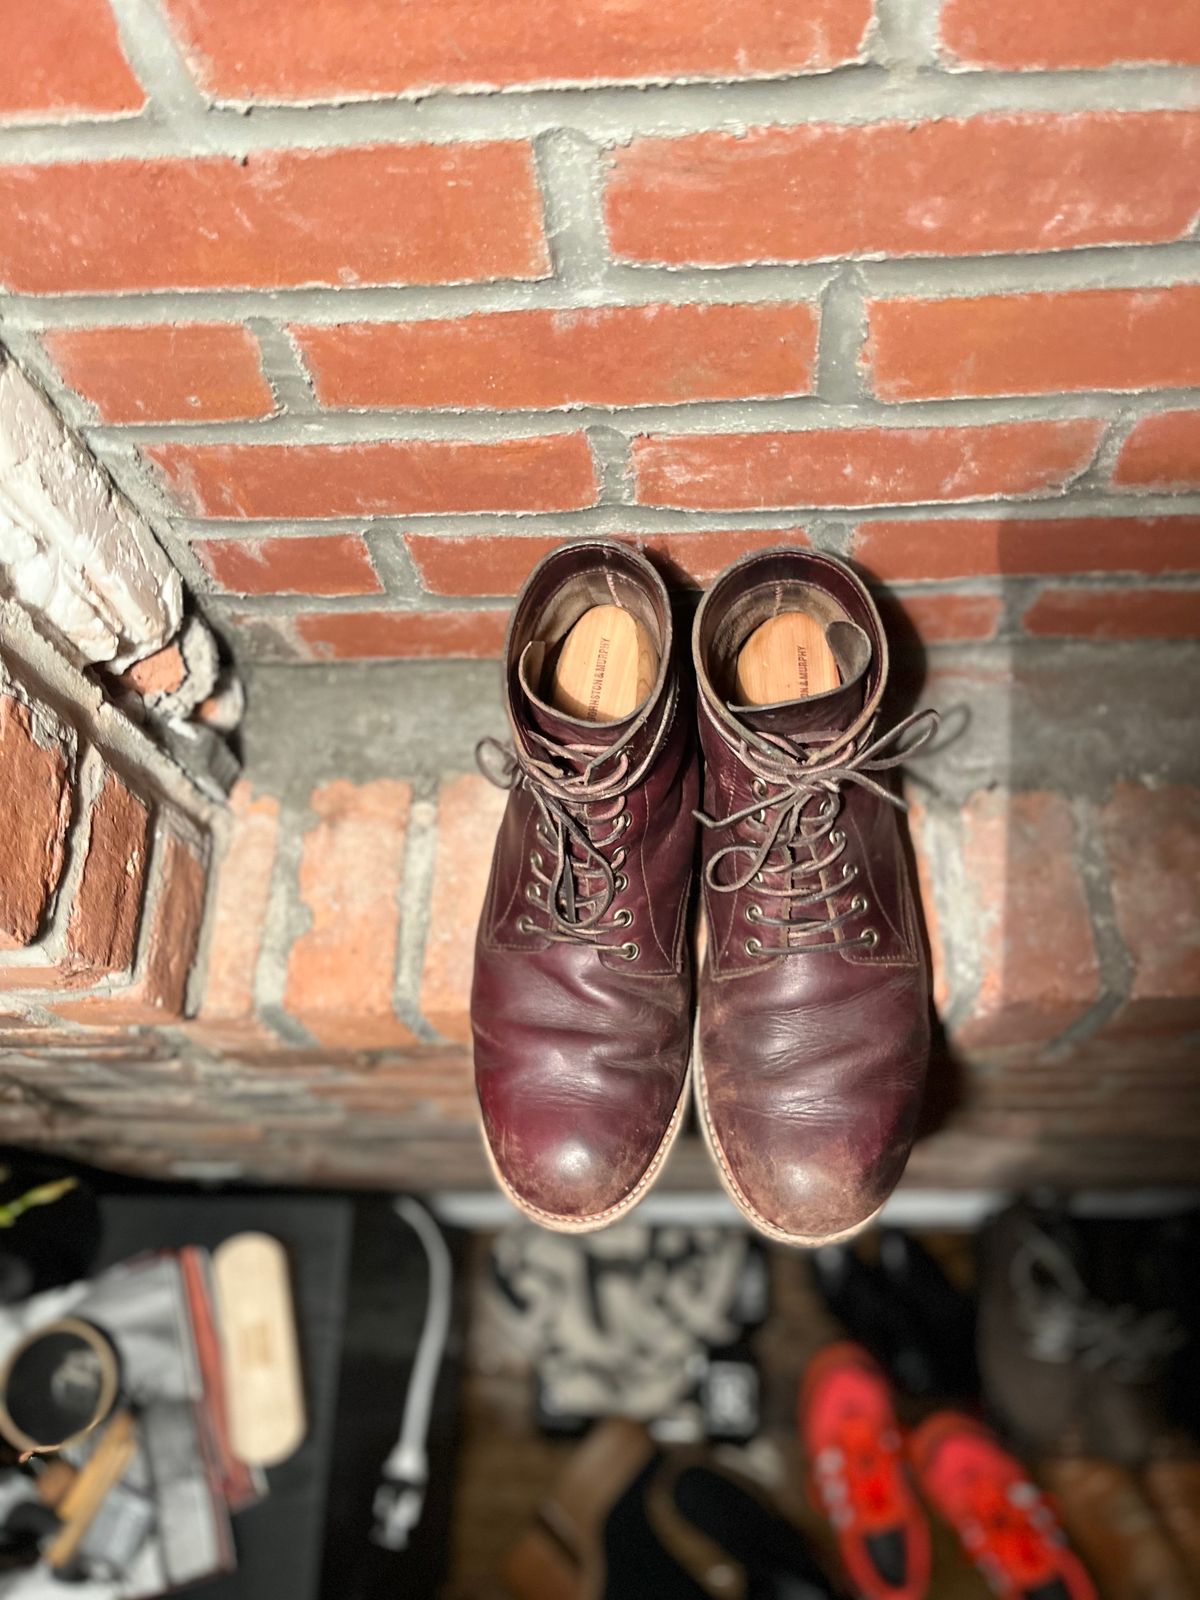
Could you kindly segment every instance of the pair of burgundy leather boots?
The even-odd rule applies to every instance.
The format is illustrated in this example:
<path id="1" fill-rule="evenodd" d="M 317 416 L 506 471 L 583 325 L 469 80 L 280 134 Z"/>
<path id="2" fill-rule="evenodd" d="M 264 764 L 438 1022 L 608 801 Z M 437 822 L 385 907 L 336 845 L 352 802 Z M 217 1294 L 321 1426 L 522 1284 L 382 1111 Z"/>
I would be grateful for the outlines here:
<path id="1" fill-rule="evenodd" d="M 501 1187 L 523 1212 L 546 1227 L 585 1232 L 621 1218 L 648 1192 L 681 1126 L 693 1078 L 699 1121 L 727 1192 L 760 1232 L 795 1245 L 818 1245 L 853 1233 L 877 1212 L 902 1173 L 914 1135 L 929 1051 L 928 974 L 886 770 L 900 763 L 896 736 L 928 712 L 879 737 L 875 727 L 888 667 L 887 641 L 873 600 L 849 567 L 829 556 L 787 547 L 755 554 L 726 569 L 705 594 L 693 625 L 693 673 L 680 671 L 667 591 L 651 564 L 622 544 L 591 540 L 562 547 L 538 565 L 518 599 L 505 644 L 505 680 L 513 749 L 490 748 L 502 766 L 488 775 L 510 787 L 478 933 L 472 1009 L 477 1087 L 488 1151 Z M 693 1042 L 693 942 L 688 924 L 698 838 L 706 946 L 699 972 Z M 560 692 L 568 655 L 583 684 L 572 697 Z"/>

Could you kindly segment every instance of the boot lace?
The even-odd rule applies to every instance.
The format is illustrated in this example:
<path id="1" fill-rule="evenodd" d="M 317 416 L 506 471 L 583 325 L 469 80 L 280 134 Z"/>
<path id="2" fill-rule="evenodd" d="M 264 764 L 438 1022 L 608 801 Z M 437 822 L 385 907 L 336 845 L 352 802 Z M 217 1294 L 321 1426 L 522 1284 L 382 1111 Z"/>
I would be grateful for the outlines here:
<path id="1" fill-rule="evenodd" d="M 605 943 L 610 934 L 631 927 L 634 913 L 623 907 L 607 918 L 617 894 L 629 886 L 622 870 L 627 851 L 617 843 L 633 821 L 627 806 L 628 794 L 642 781 L 658 749 L 659 735 L 649 741 L 645 757 L 634 765 L 622 739 L 612 746 L 557 743 L 530 729 L 527 736 L 545 752 L 539 757 L 509 743 L 486 737 L 475 750 L 482 774 L 501 789 L 527 789 L 538 811 L 536 838 L 547 850 L 533 849 L 528 859 L 530 877 L 525 888 L 526 898 L 546 916 L 546 926 L 540 928 L 528 913 L 517 920 L 519 932 L 540 932 L 552 941 L 582 943 L 615 950 L 627 960 L 635 960 L 641 951 L 632 938 L 616 946 Z M 658 734 L 666 727 L 671 708 L 668 702 Z M 564 755 L 582 766 L 560 764 Z"/>
<path id="2" fill-rule="evenodd" d="M 907 803 L 872 775 L 896 768 L 927 744 L 937 729 L 938 713 L 930 709 L 911 714 L 886 733 L 872 740 L 873 722 L 859 739 L 839 744 L 805 763 L 785 738 L 763 734 L 765 750 L 741 740 L 734 748 L 739 760 L 753 773 L 751 804 L 724 817 L 713 817 L 699 811 L 694 814 L 703 827 L 715 830 L 740 829 L 743 834 L 713 853 L 705 870 L 706 883 L 717 893 L 737 893 L 753 885 L 757 896 L 775 903 L 782 914 L 773 917 L 756 901 L 745 908 L 749 922 L 787 930 L 787 943 L 768 947 L 755 935 L 745 941 L 748 955 L 804 953 L 878 943 L 878 933 L 870 927 L 853 939 L 808 940 L 810 934 L 833 934 L 841 925 L 869 910 L 865 897 L 856 893 L 848 910 L 832 916 L 794 919 L 792 912 L 818 906 L 830 896 L 819 875 L 837 864 L 848 846 L 845 832 L 837 828 L 845 783 L 855 783 L 903 812 Z M 842 879 L 847 882 L 858 876 L 857 864 L 842 862 Z M 903 749 L 896 749 L 897 741 L 916 728 L 921 731 Z M 728 882 L 720 879 L 726 861 L 735 870 Z"/>

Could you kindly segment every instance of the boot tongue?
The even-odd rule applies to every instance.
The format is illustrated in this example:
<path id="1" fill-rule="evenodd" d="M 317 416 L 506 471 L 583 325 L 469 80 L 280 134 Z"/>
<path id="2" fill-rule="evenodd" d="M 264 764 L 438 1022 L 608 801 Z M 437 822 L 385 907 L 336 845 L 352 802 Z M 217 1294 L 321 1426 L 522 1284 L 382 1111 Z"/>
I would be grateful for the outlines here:
<path id="1" fill-rule="evenodd" d="M 736 719 L 753 732 L 788 737 L 804 743 L 818 743 L 835 738 L 847 728 L 861 712 L 865 701 L 866 678 L 871 659 L 871 646 L 866 633 L 854 623 L 834 622 L 826 629 L 826 637 L 843 681 L 838 687 L 822 694 L 764 706 L 745 706 L 730 702 L 727 708 Z"/>

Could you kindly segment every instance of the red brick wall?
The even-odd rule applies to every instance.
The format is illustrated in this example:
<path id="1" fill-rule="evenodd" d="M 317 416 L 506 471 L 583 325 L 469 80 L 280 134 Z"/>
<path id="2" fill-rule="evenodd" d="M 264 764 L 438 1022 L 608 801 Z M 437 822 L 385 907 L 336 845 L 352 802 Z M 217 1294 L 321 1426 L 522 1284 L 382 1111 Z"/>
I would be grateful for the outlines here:
<path id="1" fill-rule="evenodd" d="M 3 825 L 0 829 L 0 1013 L 0 1064 L 19 1041 L 42 1050 L 82 1039 L 81 1028 L 170 1027 L 186 1014 L 206 908 L 213 827 L 221 815 L 124 715 L 24 625 L 13 607 L 0 605 L 0 767 Z"/>
<path id="2" fill-rule="evenodd" d="M 48 0 L 35 11 L 11 5 L 0 107 L 0 301 L 9 338 L 160 530 L 210 614 L 242 655 L 294 660 L 495 654 L 504 602 L 548 543 L 598 529 L 649 545 L 700 582 L 737 550 L 784 534 L 851 555 L 894 589 L 928 643 L 1010 636 L 1193 636 L 1200 625 L 1200 279 L 1193 233 L 1200 206 L 1200 114 L 1186 69 L 1200 63 L 1200 28 L 1190 1 L 1022 0 L 488 0 L 366 8 L 357 0 L 153 0 L 114 19 L 105 0 Z"/>
<path id="3" fill-rule="evenodd" d="M 625 0 L 408 0 L 140 0 L 115 18 L 106 0 L 0 0 L 0 339 L 36 374 L 159 535 L 241 662 L 495 656 L 510 599 L 535 560 L 560 540 L 599 531 L 634 540 L 696 586 L 738 554 L 786 538 L 849 556 L 881 587 L 898 637 L 973 648 L 981 677 L 1004 672 L 1021 641 L 1176 641 L 1200 634 L 1200 123 L 1193 83 L 1200 45 L 1193 0 Z M 99 702 L 10 665 L 0 696 L 0 749 L 27 830 L 0 829 L 0 1133 L 154 1170 L 438 1183 L 480 1178 L 466 1044 L 470 938 L 499 799 L 462 771 L 316 780 L 302 796 L 245 786 L 215 819 Z M 1200 982 L 1194 948 L 1197 792 L 1139 770 L 1084 796 L 979 770 L 954 796 L 924 806 L 914 827 L 950 1051 L 965 1076 L 961 1109 L 915 1159 L 914 1174 L 940 1183 L 1186 1177 L 1200 1126 L 1190 1054 Z"/>

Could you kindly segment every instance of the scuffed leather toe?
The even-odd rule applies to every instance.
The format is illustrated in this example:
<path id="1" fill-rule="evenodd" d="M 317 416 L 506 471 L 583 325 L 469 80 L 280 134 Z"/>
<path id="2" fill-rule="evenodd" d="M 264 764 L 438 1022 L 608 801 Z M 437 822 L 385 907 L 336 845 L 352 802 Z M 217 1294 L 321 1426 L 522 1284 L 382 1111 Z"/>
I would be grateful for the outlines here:
<path id="1" fill-rule="evenodd" d="M 853 1117 L 853 1107 L 828 1106 L 825 1113 L 800 1122 L 783 1117 L 771 1119 L 746 1110 L 733 1095 L 721 1094 L 708 1108 L 705 1131 L 727 1188 L 761 1228 L 787 1242 L 813 1246 L 834 1241 L 858 1230 L 872 1219 L 889 1196 L 903 1171 L 907 1150 L 907 1131 L 877 1124 L 878 1139 L 865 1141 L 863 1125 Z"/>
<path id="2" fill-rule="evenodd" d="M 545 1225 L 577 1230 L 600 1225 L 634 1204 L 665 1148 L 662 1126 L 672 1117 L 669 1105 L 635 1130 L 625 1118 L 615 1117 L 604 1103 L 564 1105 L 561 1101 L 504 1105 L 492 1116 L 486 1098 L 482 1105 L 485 1133 L 496 1172 L 515 1203 Z"/>

